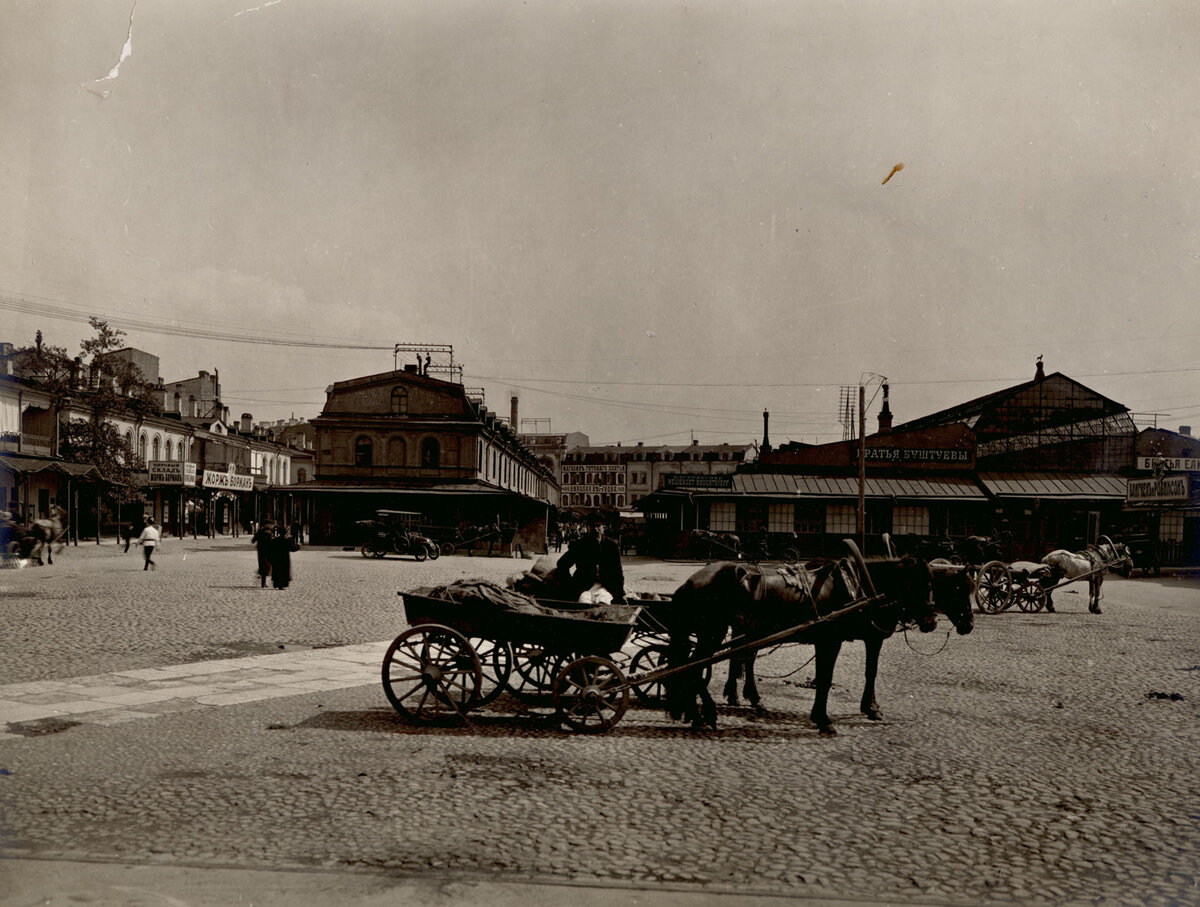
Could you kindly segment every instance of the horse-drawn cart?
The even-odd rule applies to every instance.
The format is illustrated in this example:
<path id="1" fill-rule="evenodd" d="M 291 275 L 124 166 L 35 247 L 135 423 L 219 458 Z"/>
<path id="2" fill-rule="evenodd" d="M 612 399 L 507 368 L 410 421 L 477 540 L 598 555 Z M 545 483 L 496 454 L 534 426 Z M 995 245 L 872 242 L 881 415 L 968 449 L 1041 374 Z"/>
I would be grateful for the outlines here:
<path id="1" fill-rule="evenodd" d="M 1078 553 L 1060 551 L 1052 552 L 1047 558 L 1059 553 L 1072 555 L 1085 565 L 1064 574 L 1057 574 L 1045 560 L 1040 563 L 1021 561 L 1006 563 L 996 560 L 990 561 L 980 567 L 976 580 L 976 601 L 982 613 L 999 613 L 1016 605 L 1022 612 L 1035 613 L 1047 607 L 1053 592 L 1062 587 L 1086 579 L 1091 590 L 1104 574 L 1132 560 L 1126 547 L 1115 543 L 1106 536 L 1100 536 L 1098 544 Z M 1093 597 L 1098 597 L 1098 587 L 1092 591 Z"/>
<path id="2" fill-rule="evenodd" d="M 467 713 L 509 690 L 520 698 L 552 694 L 558 720 L 577 732 L 598 733 L 614 728 L 627 709 L 631 691 L 646 703 L 655 703 L 665 680 L 678 674 L 702 669 L 797 636 L 814 626 L 839 619 L 884 599 L 868 586 L 869 592 L 826 613 L 815 612 L 811 619 L 752 640 L 736 638 L 707 655 L 667 667 L 664 623 L 654 615 L 654 608 L 670 600 L 642 600 L 634 604 L 615 604 L 587 607 L 576 603 L 536 601 L 518 594 L 515 601 L 496 601 L 506 593 L 484 588 L 481 595 L 447 597 L 450 587 L 401 592 L 408 628 L 388 648 L 381 667 L 385 695 L 399 714 L 416 723 L 431 723 L 453 717 L 467 721 Z"/>

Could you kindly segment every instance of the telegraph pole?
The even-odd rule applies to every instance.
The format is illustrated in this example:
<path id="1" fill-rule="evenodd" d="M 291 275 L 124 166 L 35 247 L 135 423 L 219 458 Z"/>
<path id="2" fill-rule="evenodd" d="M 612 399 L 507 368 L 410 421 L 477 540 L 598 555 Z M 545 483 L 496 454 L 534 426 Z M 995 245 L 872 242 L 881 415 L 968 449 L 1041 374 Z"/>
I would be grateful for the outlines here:
<path id="1" fill-rule="evenodd" d="M 858 500 L 856 527 L 860 552 L 865 556 L 866 552 L 865 539 L 865 469 L 866 457 L 865 434 L 865 386 L 861 381 L 858 390 L 858 423 L 859 445 Z"/>

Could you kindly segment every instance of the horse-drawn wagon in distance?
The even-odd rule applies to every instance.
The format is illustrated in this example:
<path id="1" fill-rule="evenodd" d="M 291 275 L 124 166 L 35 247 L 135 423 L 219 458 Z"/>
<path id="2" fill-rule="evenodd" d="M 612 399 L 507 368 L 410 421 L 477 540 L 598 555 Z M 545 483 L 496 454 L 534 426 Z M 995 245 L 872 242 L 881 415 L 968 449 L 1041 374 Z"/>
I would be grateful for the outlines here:
<path id="1" fill-rule="evenodd" d="M 994 560 L 982 565 L 976 578 L 976 600 L 982 613 L 999 613 L 1016 605 L 1022 612 L 1033 613 L 1043 610 L 1054 611 L 1052 595 L 1059 588 L 1081 581 L 1087 581 L 1089 592 L 1089 612 L 1098 613 L 1104 574 L 1111 571 L 1128 576 L 1135 564 L 1128 546 L 1101 535 L 1095 545 L 1090 545 L 1080 551 L 1057 549 L 1044 556 L 1039 562 L 1019 561 L 1005 562 Z"/>

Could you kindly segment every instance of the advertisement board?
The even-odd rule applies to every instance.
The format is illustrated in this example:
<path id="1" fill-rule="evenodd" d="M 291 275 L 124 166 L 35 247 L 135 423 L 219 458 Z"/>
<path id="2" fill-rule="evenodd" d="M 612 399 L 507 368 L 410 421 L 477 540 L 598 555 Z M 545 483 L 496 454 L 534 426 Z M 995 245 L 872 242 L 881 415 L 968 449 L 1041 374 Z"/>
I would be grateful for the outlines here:
<path id="1" fill-rule="evenodd" d="M 195 486 L 196 482 L 196 463 L 162 460 L 152 460 L 147 462 L 148 484 L 156 485 Z"/>
<path id="2" fill-rule="evenodd" d="M 202 477 L 202 487 L 242 491 L 253 491 L 253 476 L 205 470 Z"/>
<path id="3" fill-rule="evenodd" d="M 1144 503 L 1188 500 L 1189 494 L 1189 484 L 1187 475 L 1165 476 L 1160 479 L 1130 479 L 1127 483 L 1127 503 Z"/>
<path id="4" fill-rule="evenodd" d="M 1200 458 L 1190 457 L 1154 457 L 1142 456 L 1137 458 L 1137 466 L 1139 470 L 1151 471 L 1155 469 L 1156 463 L 1160 463 L 1163 470 L 1173 472 L 1200 472 Z"/>
<path id="5" fill-rule="evenodd" d="M 662 475 L 663 487 L 667 489 L 684 490 L 710 490 L 725 491 L 732 490 L 732 474 L 669 473 L 668 473 Z"/>

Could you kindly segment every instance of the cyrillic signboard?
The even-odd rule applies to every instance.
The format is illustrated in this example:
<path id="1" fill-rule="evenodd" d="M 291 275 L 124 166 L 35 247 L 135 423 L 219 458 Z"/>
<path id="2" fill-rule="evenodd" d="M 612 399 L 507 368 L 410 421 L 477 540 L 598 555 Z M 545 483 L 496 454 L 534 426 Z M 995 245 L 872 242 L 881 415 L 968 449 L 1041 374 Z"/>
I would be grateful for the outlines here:
<path id="1" fill-rule="evenodd" d="M 152 484 L 188 486 L 196 486 L 196 464 L 191 462 L 185 462 L 162 460 L 152 460 L 147 462 L 148 483 Z"/>
<path id="2" fill-rule="evenodd" d="M 1189 484 L 1187 475 L 1165 476 L 1160 479 L 1128 479 L 1126 503 L 1161 502 L 1187 500 L 1189 496 Z"/>
<path id="3" fill-rule="evenodd" d="M 721 491 L 732 490 L 732 474 L 675 473 L 662 474 L 663 488 L 679 490 L 717 490 Z"/>
<path id="4" fill-rule="evenodd" d="M 970 463 L 972 458 L 971 451 L 966 449 L 866 447 L 866 462 L 925 463 Z M 853 460 L 857 461 L 859 448 L 853 447 Z"/>
<path id="5" fill-rule="evenodd" d="M 1171 472 L 1187 472 L 1200 471 L 1200 458 L 1190 457 L 1137 457 L 1137 469 L 1151 471 L 1155 469 L 1155 461 L 1161 461 L 1163 470 Z"/>
<path id="6" fill-rule="evenodd" d="M 248 475 L 242 475 L 230 473 L 216 472 L 206 469 L 202 478 L 202 487 L 244 491 L 253 491 L 253 477 Z"/>

